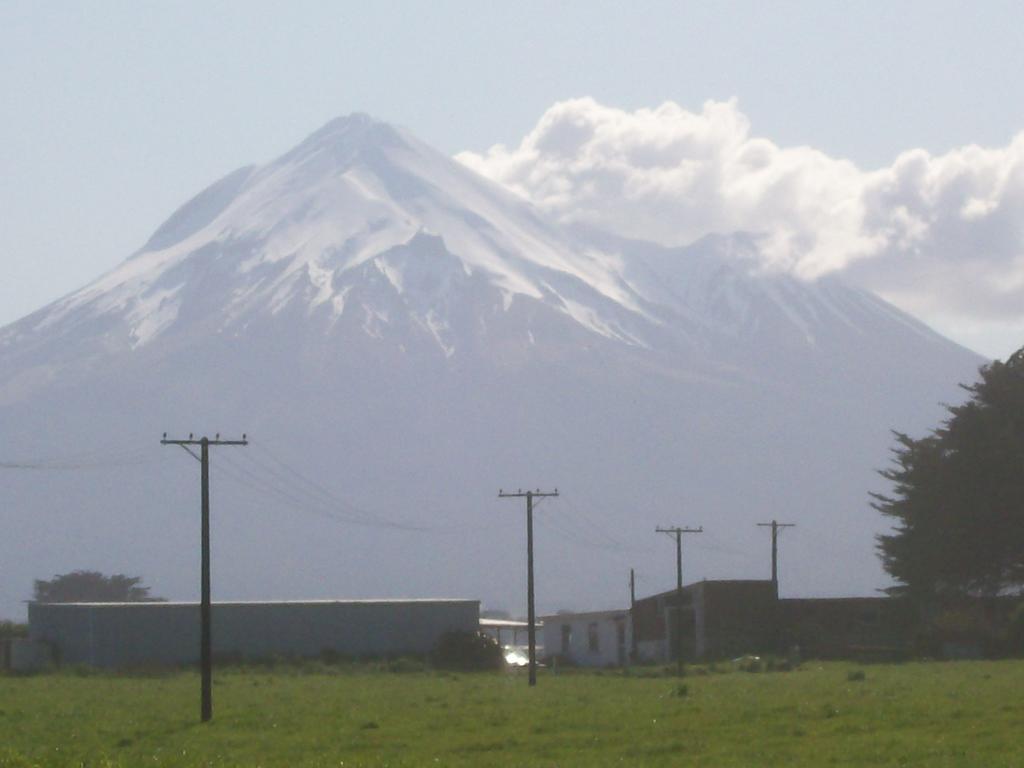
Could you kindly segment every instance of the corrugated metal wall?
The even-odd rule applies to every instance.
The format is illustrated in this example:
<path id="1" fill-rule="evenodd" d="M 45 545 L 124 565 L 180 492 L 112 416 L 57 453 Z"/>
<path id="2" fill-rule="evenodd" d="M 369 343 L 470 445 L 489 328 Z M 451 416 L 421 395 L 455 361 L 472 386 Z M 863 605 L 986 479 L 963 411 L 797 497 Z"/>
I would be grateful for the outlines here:
<path id="1" fill-rule="evenodd" d="M 408 601 L 326 601 L 254 603 L 214 603 L 212 611 L 212 634 L 214 655 L 256 659 L 277 656 L 315 656 L 326 650 L 354 657 L 374 655 L 421 654 L 431 651 L 442 634 L 453 630 L 478 631 L 480 602 L 468 600 L 412 600 Z M 199 605 L 182 603 L 52 604 L 32 603 L 29 607 L 30 637 L 50 644 L 61 663 L 111 667 L 197 663 L 199 650 Z"/>

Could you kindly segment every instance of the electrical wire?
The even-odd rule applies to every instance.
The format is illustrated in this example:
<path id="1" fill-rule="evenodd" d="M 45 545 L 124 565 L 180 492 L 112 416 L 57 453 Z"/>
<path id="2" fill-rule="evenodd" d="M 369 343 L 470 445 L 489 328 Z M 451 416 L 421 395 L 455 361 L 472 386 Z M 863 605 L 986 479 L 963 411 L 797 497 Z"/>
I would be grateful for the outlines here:
<path id="1" fill-rule="evenodd" d="M 76 452 L 48 458 L 37 457 L 22 459 L 0 461 L 0 469 L 40 471 L 60 471 L 122 467 L 155 463 L 159 458 L 151 446 L 138 446 L 138 447 L 113 451 L 105 449 L 95 449 Z"/>
<path id="2" fill-rule="evenodd" d="M 344 503 L 340 499 L 333 503 L 312 494 L 295 483 L 282 483 L 278 474 L 276 483 L 264 476 L 253 471 L 232 458 L 221 456 L 218 460 L 219 470 L 237 483 L 276 497 L 293 509 L 352 525 L 376 528 L 383 528 L 413 532 L 427 532 L 424 527 L 388 519 L 378 516 L 371 516 L 367 513 L 353 514 L 350 509 L 352 505 Z"/>
<path id="3" fill-rule="evenodd" d="M 248 454 L 231 455 L 223 454 L 217 460 L 218 471 L 235 484 L 252 494 L 256 492 L 276 498 L 291 510 L 337 521 L 344 524 L 374 528 L 382 528 L 433 535 L 464 535 L 469 532 L 491 530 L 496 526 L 489 523 L 478 526 L 454 525 L 423 525 L 403 522 L 366 511 L 343 499 L 323 486 L 310 480 L 300 472 L 292 467 L 284 474 L 263 462 L 252 462 L 252 466 L 246 466 L 239 461 L 239 456 Z M 277 465 L 287 466 L 282 460 L 276 460 Z"/>
<path id="4" fill-rule="evenodd" d="M 315 503 L 327 506 L 332 509 L 338 508 L 346 510 L 353 519 L 362 520 L 364 525 L 389 527 L 441 535 L 461 535 L 466 533 L 490 530 L 496 526 L 491 522 L 474 525 L 411 524 L 399 521 L 368 511 L 337 494 L 286 462 L 264 445 L 252 443 L 263 456 L 261 460 L 257 454 L 244 454 L 263 471 L 275 477 L 288 488 Z M 446 510 L 429 512 L 431 519 L 444 519 Z"/>

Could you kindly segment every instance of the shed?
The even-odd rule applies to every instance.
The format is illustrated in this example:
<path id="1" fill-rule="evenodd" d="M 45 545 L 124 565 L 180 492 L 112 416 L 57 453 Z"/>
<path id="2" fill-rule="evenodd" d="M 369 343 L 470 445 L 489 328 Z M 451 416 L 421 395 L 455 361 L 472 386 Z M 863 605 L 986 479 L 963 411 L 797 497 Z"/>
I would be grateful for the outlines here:
<path id="1" fill-rule="evenodd" d="M 628 609 L 579 613 L 561 613 L 543 618 L 543 642 L 546 656 L 579 666 L 601 667 L 626 665 L 632 640 L 632 623 Z"/>
<path id="2" fill-rule="evenodd" d="M 776 600 L 774 583 L 767 580 L 707 580 L 687 585 L 679 592 L 672 590 L 637 600 L 633 609 L 634 630 L 636 634 L 638 657 L 643 660 L 666 661 L 677 658 L 676 632 L 681 630 L 684 657 L 694 659 L 714 659 L 762 650 L 772 646 L 776 631 Z"/>

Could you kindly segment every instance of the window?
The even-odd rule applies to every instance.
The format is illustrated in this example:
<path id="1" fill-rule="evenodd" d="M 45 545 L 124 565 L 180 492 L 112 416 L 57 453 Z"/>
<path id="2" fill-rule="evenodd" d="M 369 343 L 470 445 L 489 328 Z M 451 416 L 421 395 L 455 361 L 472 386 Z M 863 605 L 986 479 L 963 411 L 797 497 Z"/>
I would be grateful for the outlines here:
<path id="1" fill-rule="evenodd" d="M 571 651 L 571 638 L 572 632 L 571 625 L 563 624 L 561 627 L 561 655 L 565 657 L 569 656 Z"/>
<path id="2" fill-rule="evenodd" d="M 599 638 L 598 623 L 590 623 L 588 627 L 588 650 L 593 653 L 599 652 Z"/>

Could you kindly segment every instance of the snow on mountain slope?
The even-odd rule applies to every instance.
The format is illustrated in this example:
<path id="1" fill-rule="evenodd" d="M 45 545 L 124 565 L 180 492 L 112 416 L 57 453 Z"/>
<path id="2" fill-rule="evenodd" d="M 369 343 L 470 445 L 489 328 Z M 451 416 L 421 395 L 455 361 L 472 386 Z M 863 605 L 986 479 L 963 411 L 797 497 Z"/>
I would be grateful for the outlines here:
<path id="1" fill-rule="evenodd" d="M 458 353 L 453 339 L 443 340 L 449 320 L 444 307 L 431 306 L 430 290 L 443 304 L 444 290 L 429 279 L 441 250 L 455 258 L 445 262 L 497 289 L 504 310 L 518 297 L 541 301 L 596 335 L 647 348 L 668 336 L 694 341 L 708 334 L 739 334 L 762 321 L 767 305 L 809 344 L 816 343 L 818 327 L 845 323 L 855 332 L 864 315 L 880 311 L 897 318 L 899 313 L 860 292 L 828 282 L 806 283 L 785 275 L 755 275 L 757 260 L 746 256 L 757 246 L 745 237 L 711 239 L 690 249 L 663 250 L 652 245 L 561 231 L 521 200 L 401 131 L 360 114 L 332 121 L 289 152 L 265 166 L 243 168 L 217 182 L 178 210 L 133 257 L 90 285 L 0 333 L 0 350 L 69 332 L 95 353 L 142 347 L 165 335 L 201 326 L 203 332 L 234 333 L 255 315 L 299 308 L 329 329 L 345 311 L 362 313 L 367 334 L 388 320 L 371 298 L 356 306 L 350 293 L 369 263 L 378 270 L 418 325 L 428 329 L 446 356 Z"/>
<path id="2" fill-rule="evenodd" d="M 561 294 L 547 277 L 552 273 L 577 279 L 628 310 L 637 311 L 637 302 L 618 277 L 615 263 L 597 254 L 579 252 L 523 202 L 399 130 L 359 115 L 332 121 L 293 150 L 264 167 L 241 169 L 210 187 L 176 212 L 139 253 L 93 284 L 59 302 L 22 332 L 76 324 L 117 314 L 126 322 L 123 342 L 134 348 L 147 344 L 176 325 L 194 320 L 195 297 L 188 297 L 190 281 L 217 262 L 222 282 L 209 287 L 225 320 L 222 330 L 254 311 L 276 313 L 293 302 L 302 302 L 310 313 L 325 306 L 333 319 L 345 311 L 346 274 L 383 255 L 416 242 L 423 235 L 441 235 L 446 249 L 457 256 L 466 275 L 481 272 L 501 291 L 506 306 L 516 294 L 545 300 L 598 333 L 626 338 L 613 321 L 602 320 L 594 308 Z M 376 264 L 400 295 L 406 288 L 404 269 L 417 266 L 384 259 Z"/>
<path id="3" fill-rule="evenodd" d="M 279 159 L 227 175 L 176 211 L 137 253 L 90 285 L 0 331 L 0 458 L 76 454 L 91 456 L 80 472 L 4 475 L 10 531 L 0 546 L 13 585 L 80 567 L 143 573 L 165 597 L 191 597 L 194 489 L 189 471 L 154 442 L 162 431 L 249 431 L 252 449 L 217 456 L 219 596 L 237 598 L 459 594 L 514 608 L 520 605 L 519 525 L 495 529 L 492 497 L 498 486 L 556 484 L 566 493 L 538 518 L 542 609 L 615 605 L 624 569 L 643 561 L 649 588 L 671 584 L 674 573 L 650 542 L 652 526 L 672 520 L 704 524 L 711 544 L 695 543 L 686 578 L 763 576 L 758 518 L 798 516 L 803 556 L 785 562 L 783 576 L 792 592 L 862 593 L 882 584 L 871 538 L 880 525 L 865 503 L 886 458 L 891 427 L 917 432 L 935 423 L 982 360 L 871 295 L 832 279 L 810 283 L 757 269 L 756 238 L 736 233 L 673 249 L 555 225 L 520 199 L 396 128 L 356 115 L 332 121 Z M 363 508 L 433 534 L 340 528 L 322 489 Z M 296 489 L 294 475 L 260 452 L 272 447 L 321 487 Z M 131 448 L 132 466 L 104 465 L 110 442 Z M 26 597 L 0 592 L 0 616 Z"/>

